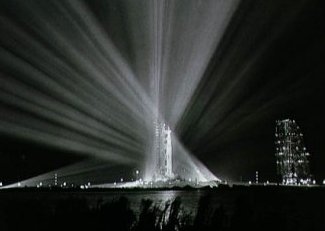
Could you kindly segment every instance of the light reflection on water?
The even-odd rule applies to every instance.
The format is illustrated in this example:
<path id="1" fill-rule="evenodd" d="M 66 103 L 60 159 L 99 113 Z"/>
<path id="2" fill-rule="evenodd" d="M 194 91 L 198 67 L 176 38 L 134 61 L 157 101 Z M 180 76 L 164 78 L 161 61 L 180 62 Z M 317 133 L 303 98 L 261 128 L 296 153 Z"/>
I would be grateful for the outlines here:
<path id="1" fill-rule="evenodd" d="M 88 199 L 91 206 L 96 206 L 95 202 L 97 203 L 98 200 L 102 199 L 104 203 L 109 202 L 113 200 L 116 200 L 122 196 L 123 196 L 129 199 L 131 208 L 137 215 L 140 211 L 142 199 L 147 199 L 152 200 L 155 205 L 159 205 L 160 208 L 163 208 L 166 202 L 171 202 L 175 200 L 175 198 L 179 196 L 181 200 L 183 208 L 188 212 L 194 213 L 196 212 L 200 197 L 204 194 L 204 192 L 196 191 L 191 191 L 169 190 L 164 191 L 131 191 L 111 192 L 93 193 L 91 192 L 87 194 L 86 198 Z"/>
<path id="2" fill-rule="evenodd" d="M 110 191 L 100 192 L 96 191 L 62 192 L 37 192 L 37 198 L 45 203 L 53 209 L 55 209 L 57 203 L 62 200 L 73 198 L 86 199 L 90 208 L 95 208 L 102 204 L 109 203 L 113 201 L 117 201 L 120 197 L 126 197 L 129 202 L 130 208 L 134 211 L 136 215 L 139 215 L 141 208 L 141 200 L 151 200 L 155 206 L 159 206 L 159 208 L 164 208 L 166 202 L 171 203 L 178 197 L 180 198 L 182 210 L 195 215 L 199 206 L 200 199 L 208 195 L 208 206 L 214 209 L 215 208 L 221 205 L 225 208 L 228 214 L 233 213 L 235 200 L 237 193 L 231 192 L 217 192 L 213 193 L 202 190 L 159 190 L 155 191 L 147 190 L 140 191 L 135 190 L 133 191 L 128 190 L 124 191 Z M 30 200 L 35 198 L 35 192 L 25 192 L 20 194 L 18 193 L 3 192 L 1 197 L 4 201 L 19 198 L 25 200 Z"/>
<path id="3" fill-rule="evenodd" d="M 0 197 L 0 208 L 5 208 L 9 205 L 19 205 L 18 208 L 26 202 L 36 203 L 46 209 L 50 209 L 53 212 L 63 204 L 70 201 L 79 203 L 87 200 L 87 207 L 96 208 L 88 210 L 91 212 L 101 211 L 101 205 L 106 205 L 113 201 L 118 202 L 112 204 L 125 206 L 118 201 L 122 197 L 126 197 L 131 209 L 138 220 L 143 199 L 152 201 L 152 206 L 159 206 L 164 213 L 153 214 L 157 217 L 163 217 L 163 219 L 169 217 L 168 211 L 164 210 L 166 201 L 171 205 L 167 208 L 172 208 L 171 203 L 178 197 L 181 201 L 177 203 L 182 207 L 175 210 L 178 212 L 174 217 L 181 218 L 179 222 L 190 213 L 190 223 L 213 227 L 219 223 L 224 227 L 228 228 L 233 225 L 241 228 L 244 222 L 248 228 L 253 224 L 258 224 L 264 227 L 264 222 L 274 217 L 288 224 L 296 224 L 298 221 L 300 226 L 308 227 L 312 225 L 324 226 L 324 203 L 318 203 L 324 200 L 324 190 L 316 189 L 278 188 L 245 188 L 222 190 L 201 190 L 194 191 L 190 190 L 186 191 L 179 190 L 153 191 L 146 190 L 140 191 L 105 191 L 100 192 L 90 191 L 64 191 L 20 191 L 2 191 Z M 282 223 L 273 222 L 274 227 L 282 227 Z M 297 230 L 290 226 L 287 230 Z M 278 228 L 274 228 L 273 230 L 279 230 Z"/>
<path id="4" fill-rule="evenodd" d="M 226 215 L 231 215 L 234 211 L 234 198 L 232 193 L 212 194 L 206 191 L 176 190 L 158 190 L 156 191 L 132 191 L 98 192 L 90 192 L 82 195 L 88 200 L 90 206 L 94 208 L 98 205 L 97 203 L 100 199 L 104 203 L 110 202 L 113 200 L 118 200 L 122 196 L 127 198 L 130 203 L 130 207 L 134 212 L 137 217 L 140 215 L 141 209 L 141 201 L 147 199 L 153 201 L 153 206 L 158 206 L 162 211 L 167 203 L 171 203 L 176 199 L 174 198 L 180 197 L 181 203 L 181 208 L 180 213 L 186 212 L 188 214 L 193 218 L 197 214 L 200 201 L 202 197 L 208 196 L 208 205 L 211 210 L 211 214 L 217 208 L 221 205 L 225 208 Z"/>

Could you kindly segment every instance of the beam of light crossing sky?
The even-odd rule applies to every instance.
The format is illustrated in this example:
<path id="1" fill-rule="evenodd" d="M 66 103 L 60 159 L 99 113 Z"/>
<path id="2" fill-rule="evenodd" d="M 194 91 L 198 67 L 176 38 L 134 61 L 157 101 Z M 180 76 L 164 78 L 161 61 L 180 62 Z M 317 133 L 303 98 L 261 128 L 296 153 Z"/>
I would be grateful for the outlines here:
<path id="1" fill-rule="evenodd" d="M 1 64 L 6 68 L 0 74 L 4 78 L 0 80 L 0 101 L 6 110 L 0 113 L 0 132 L 6 134 L 62 149 L 118 163 L 131 164 L 139 164 L 152 155 L 150 147 L 152 141 L 153 123 L 157 117 L 166 122 L 172 129 L 176 129 L 199 83 L 213 53 L 219 43 L 230 20 L 240 0 L 188 1 L 186 5 L 181 1 L 143 1 L 140 5 L 145 7 L 140 12 L 144 18 L 134 14 L 133 8 L 139 8 L 131 1 L 125 1 L 128 10 L 125 15 L 130 26 L 131 48 L 136 62 L 130 63 L 118 49 L 83 1 L 72 1 L 59 3 L 55 1 L 43 2 L 22 2 L 17 7 L 27 15 L 27 20 L 12 20 L 4 15 L 0 17 L 1 30 L 8 32 L 0 39 L 2 43 L 0 58 Z M 174 137 L 176 149 L 180 150 L 176 162 L 198 175 L 197 178 L 218 180 L 198 160 L 191 156 L 178 139 L 176 130 Z M 139 44 L 146 43 L 146 50 Z"/>
<path id="2" fill-rule="evenodd" d="M 252 101 L 259 101 L 267 91 L 274 91 L 274 87 L 264 83 L 262 88 L 258 91 L 250 92 L 250 97 L 251 98 L 243 97 L 243 103 L 237 104 L 238 95 L 245 93 L 242 89 L 249 86 L 249 82 L 255 67 L 256 67 L 273 43 L 288 27 L 301 11 L 305 5 L 303 0 L 289 14 L 283 15 L 284 19 L 281 24 L 274 27 L 274 32 L 265 38 L 262 43 L 255 43 L 253 47 L 257 50 L 252 53 L 248 53 L 249 56 L 245 59 L 247 61 L 238 63 L 238 51 L 243 44 L 232 44 L 231 49 L 224 58 L 231 61 L 222 63 L 215 74 L 214 82 L 207 84 L 208 88 L 203 90 L 208 93 L 203 95 L 199 106 L 198 111 L 203 110 L 199 115 L 205 117 L 205 119 L 200 119 L 200 122 L 190 121 L 196 125 L 191 129 L 197 129 L 197 131 L 192 137 L 194 143 L 198 143 L 202 139 L 206 140 L 206 145 L 212 145 L 218 139 L 222 140 L 226 138 L 226 134 L 231 131 L 235 131 L 235 127 L 245 123 L 252 115 L 252 119 L 256 114 L 263 115 L 257 111 L 244 116 L 238 112 L 243 111 L 249 111 L 250 105 L 255 105 Z M 273 102 L 262 101 L 265 102 L 260 107 L 264 109 L 280 99 L 269 99 Z M 235 77 L 225 85 L 225 80 L 231 76 Z M 221 89 L 216 94 L 214 89 Z M 218 97 L 213 96 L 218 93 Z M 248 88 L 246 92 L 249 92 Z M 211 116 L 212 118 L 207 118 Z"/>

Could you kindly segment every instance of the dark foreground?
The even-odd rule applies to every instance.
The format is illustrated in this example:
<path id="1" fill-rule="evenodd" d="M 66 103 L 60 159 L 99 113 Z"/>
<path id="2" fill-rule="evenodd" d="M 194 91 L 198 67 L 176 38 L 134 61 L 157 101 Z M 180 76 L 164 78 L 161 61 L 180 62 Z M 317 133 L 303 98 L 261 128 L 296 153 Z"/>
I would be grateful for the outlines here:
<path id="1" fill-rule="evenodd" d="M 118 230 L 151 231 L 230 230 L 325 230 L 325 188 L 243 187 L 229 188 L 202 190 L 183 190 L 168 191 L 167 195 L 175 195 L 164 200 L 159 200 L 159 196 L 165 197 L 167 191 L 127 190 L 89 191 L 31 190 L 27 189 L 13 190 L 0 190 L 0 230 Z M 134 202 L 140 197 L 139 203 Z"/>

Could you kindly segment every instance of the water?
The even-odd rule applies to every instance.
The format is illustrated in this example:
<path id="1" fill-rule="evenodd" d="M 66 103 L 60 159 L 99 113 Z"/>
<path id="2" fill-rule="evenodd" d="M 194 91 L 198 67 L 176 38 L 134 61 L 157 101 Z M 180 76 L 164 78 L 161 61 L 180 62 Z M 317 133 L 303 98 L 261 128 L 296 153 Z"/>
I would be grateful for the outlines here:
<path id="1" fill-rule="evenodd" d="M 39 214 L 46 214 L 43 223 L 45 224 L 59 218 L 62 223 L 66 213 L 74 215 L 69 221 L 73 228 L 83 215 L 91 222 L 99 220 L 105 224 L 109 218 L 112 223 L 118 218 L 126 214 L 127 208 L 135 215 L 133 222 L 141 226 L 142 200 L 147 199 L 152 200 L 152 207 L 157 206 L 161 209 L 155 213 L 156 218 L 162 217 L 167 220 L 172 210 L 171 204 L 168 211 L 164 210 L 166 203 L 171 203 L 177 198 L 181 200 L 176 216 L 178 224 L 182 225 L 182 219 L 187 216 L 189 227 L 198 227 L 203 230 L 208 227 L 212 228 L 221 227 L 234 230 L 248 229 L 253 230 L 262 230 L 266 227 L 270 230 L 297 230 L 297 226 L 302 230 L 324 230 L 325 224 L 325 188 L 281 187 L 238 187 L 234 188 L 223 188 L 207 190 L 142 190 L 86 191 L 52 191 L 4 190 L 0 190 L 0 214 L 4 214 L 14 220 L 26 217 L 25 221 L 33 224 L 33 219 L 39 220 Z M 143 214 L 150 218 L 150 212 Z M 120 198 L 127 198 L 121 203 Z M 125 208 L 125 202 L 130 206 Z M 161 216 L 163 210 L 165 215 Z M 169 223 L 164 220 L 165 224 Z"/>
<path id="2" fill-rule="evenodd" d="M 38 200 L 47 203 L 50 207 L 54 209 L 58 201 L 71 198 L 86 199 L 89 206 L 92 210 L 97 207 L 98 203 L 105 204 L 117 200 L 121 197 L 125 197 L 129 200 L 130 208 L 134 211 L 136 215 L 139 215 L 142 200 L 147 199 L 151 200 L 154 204 L 159 206 L 160 208 L 164 207 L 165 203 L 172 202 L 178 197 L 180 197 L 183 209 L 187 212 L 195 216 L 199 203 L 201 197 L 208 196 L 212 203 L 213 207 L 223 204 L 228 210 L 233 210 L 233 202 L 234 204 L 232 193 L 225 195 L 219 193 L 211 195 L 211 193 L 203 190 L 192 191 L 192 190 L 168 190 L 132 191 L 128 190 L 126 191 L 116 191 L 94 192 L 91 191 L 75 192 L 17 192 L 13 193 L 1 192 L 0 197 L 0 207 L 1 205 L 1 201 L 14 200 Z"/>

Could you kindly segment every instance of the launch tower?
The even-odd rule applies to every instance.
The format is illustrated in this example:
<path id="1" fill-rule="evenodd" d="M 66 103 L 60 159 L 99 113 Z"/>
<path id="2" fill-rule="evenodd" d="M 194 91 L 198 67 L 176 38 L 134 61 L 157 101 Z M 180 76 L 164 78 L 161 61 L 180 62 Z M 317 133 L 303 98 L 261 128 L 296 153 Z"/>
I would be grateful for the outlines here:
<path id="1" fill-rule="evenodd" d="M 276 121 L 276 128 L 275 137 L 276 155 L 277 173 L 282 179 L 282 184 L 307 184 L 311 183 L 311 178 L 309 166 L 309 154 L 306 149 L 303 142 L 303 135 L 300 130 L 299 126 L 296 124 L 295 120 L 285 119 L 287 120 L 280 120 Z"/>

